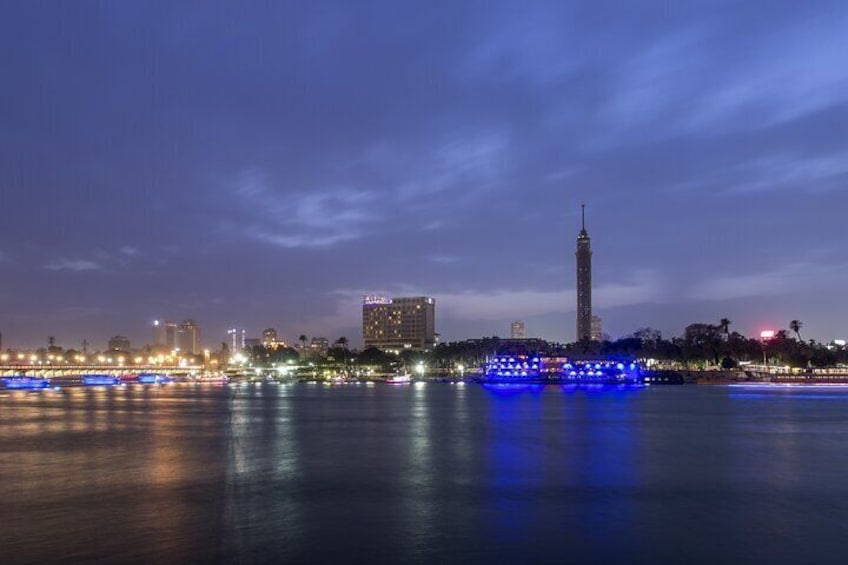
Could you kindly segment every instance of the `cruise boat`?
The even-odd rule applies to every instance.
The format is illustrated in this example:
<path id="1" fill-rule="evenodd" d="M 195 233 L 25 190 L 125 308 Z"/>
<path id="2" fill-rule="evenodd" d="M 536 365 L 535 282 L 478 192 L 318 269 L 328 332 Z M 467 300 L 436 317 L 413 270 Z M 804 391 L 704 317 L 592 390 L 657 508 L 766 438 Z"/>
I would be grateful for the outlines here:
<path id="1" fill-rule="evenodd" d="M 524 384 L 543 383 L 549 381 L 545 372 L 545 364 L 540 356 L 527 354 L 502 354 L 494 356 L 487 361 L 481 379 L 482 383 L 505 383 Z"/>
<path id="2" fill-rule="evenodd" d="M 122 383 L 121 378 L 106 374 L 88 374 L 82 376 L 82 385 L 87 386 L 108 386 L 121 385 Z"/>
<path id="3" fill-rule="evenodd" d="M 840 366 L 817 368 L 793 368 L 786 366 L 779 366 L 749 365 L 744 368 L 745 377 L 750 381 L 780 384 L 815 385 L 823 385 L 827 384 L 838 385 L 848 384 L 848 367 Z"/>
<path id="4" fill-rule="evenodd" d="M 574 361 L 563 363 L 558 373 L 557 380 L 560 384 L 573 385 L 605 385 L 646 386 L 639 364 L 634 361 L 624 360 L 597 359 L 593 360 Z"/>
<path id="5" fill-rule="evenodd" d="M 13 390 L 39 390 L 51 387 L 49 379 L 34 377 L 22 376 L 3 377 L 0 381 L 6 389 Z"/>
<path id="6" fill-rule="evenodd" d="M 589 385 L 612 386 L 646 386 L 639 364 L 632 360 L 619 358 L 577 359 L 546 357 L 535 354 L 499 354 L 489 359 L 479 382 L 486 384 L 558 384 L 584 386 Z"/>
<path id="7" fill-rule="evenodd" d="M 208 374 L 193 375 L 190 377 L 188 382 L 193 382 L 196 384 L 206 384 L 223 385 L 228 383 L 229 377 L 222 373 L 206 373 Z"/>
<path id="8" fill-rule="evenodd" d="M 407 372 L 402 371 L 398 371 L 386 379 L 386 384 L 408 384 L 412 382 L 411 375 Z"/>
<path id="9" fill-rule="evenodd" d="M 168 375 L 156 373 L 140 373 L 136 378 L 136 382 L 140 384 L 166 384 L 174 382 L 174 379 Z"/>

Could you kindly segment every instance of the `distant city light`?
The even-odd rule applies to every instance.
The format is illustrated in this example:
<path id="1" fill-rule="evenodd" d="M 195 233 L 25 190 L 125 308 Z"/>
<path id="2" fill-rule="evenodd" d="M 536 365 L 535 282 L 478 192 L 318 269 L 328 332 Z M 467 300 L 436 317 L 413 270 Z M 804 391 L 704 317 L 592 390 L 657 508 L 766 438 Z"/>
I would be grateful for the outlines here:
<path id="1" fill-rule="evenodd" d="M 774 338 L 776 334 L 777 333 L 773 330 L 764 330 L 760 332 L 760 335 L 761 339 L 765 340 Z"/>
<path id="2" fill-rule="evenodd" d="M 842 339 L 838 339 L 833 341 L 833 343 L 837 346 L 844 347 L 846 344 L 846 340 Z"/>

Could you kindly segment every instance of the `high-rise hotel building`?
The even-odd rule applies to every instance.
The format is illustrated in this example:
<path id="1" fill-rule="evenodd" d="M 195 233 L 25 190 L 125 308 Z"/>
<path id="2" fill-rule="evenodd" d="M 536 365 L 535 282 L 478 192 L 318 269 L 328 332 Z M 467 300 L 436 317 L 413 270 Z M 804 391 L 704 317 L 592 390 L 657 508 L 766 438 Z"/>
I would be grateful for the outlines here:
<path id="1" fill-rule="evenodd" d="M 164 348 L 170 351 L 176 348 L 177 323 L 169 320 L 155 320 L 153 326 L 153 336 L 154 346 L 161 348 Z"/>
<path id="2" fill-rule="evenodd" d="M 185 354 L 197 355 L 201 353 L 200 336 L 200 330 L 196 321 L 190 319 L 184 320 L 178 325 L 177 332 L 177 345 L 179 350 Z"/>
<path id="3" fill-rule="evenodd" d="M 581 205 L 581 213 L 582 225 L 577 240 L 576 258 L 577 290 L 576 337 L 577 341 L 587 341 L 592 339 L 592 254 L 589 235 L 585 228 L 585 205 Z"/>
<path id="4" fill-rule="evenodd" d="M 245 349 L 246 337 L 246 333 L 245 329 L 231 328 L 227 330 L 227 343 L 233 353 L 238 353 Z"/>
<path id="5" fill-rule="evenodd" d="M 362 309 L 363 348 L 374 347 L 384 351 L 397 352 L 405 350 L 415 350 L 422 351 L 431 350 L 435 345 L 435 299 L 428 297 L 388 298 L 381 296 L 364 296 Z"/>

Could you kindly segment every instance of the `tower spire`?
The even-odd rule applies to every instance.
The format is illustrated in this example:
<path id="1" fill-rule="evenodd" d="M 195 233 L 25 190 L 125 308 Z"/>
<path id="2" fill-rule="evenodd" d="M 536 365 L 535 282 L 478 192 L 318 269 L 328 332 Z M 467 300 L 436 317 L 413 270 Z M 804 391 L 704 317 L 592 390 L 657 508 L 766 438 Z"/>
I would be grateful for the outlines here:
<path id="1" fill-rule="evenodd" d="M 581 229 L 578 235 L 583 238 L 588 238 L 588 234 L 585 228 L 585 203 L 581 203 Z"/>

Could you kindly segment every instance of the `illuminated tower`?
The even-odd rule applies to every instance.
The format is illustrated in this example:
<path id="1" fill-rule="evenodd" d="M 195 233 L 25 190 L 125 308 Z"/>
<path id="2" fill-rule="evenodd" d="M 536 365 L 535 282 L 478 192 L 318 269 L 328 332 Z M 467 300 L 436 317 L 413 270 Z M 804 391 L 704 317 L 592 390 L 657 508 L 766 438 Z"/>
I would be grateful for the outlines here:
<path id="1" fill-rule="evenodd" d="M 576 260 L 577 272 L 577 303 L 576 326 L 576 338 L 579 341 L 592 339 L 592 281 L 591 266 L 592 254 L 589 236 L 585 228 L 585 205 L 581 203 L 581 213 L 582 221 L 581 230 L 577 238 Z"/>

